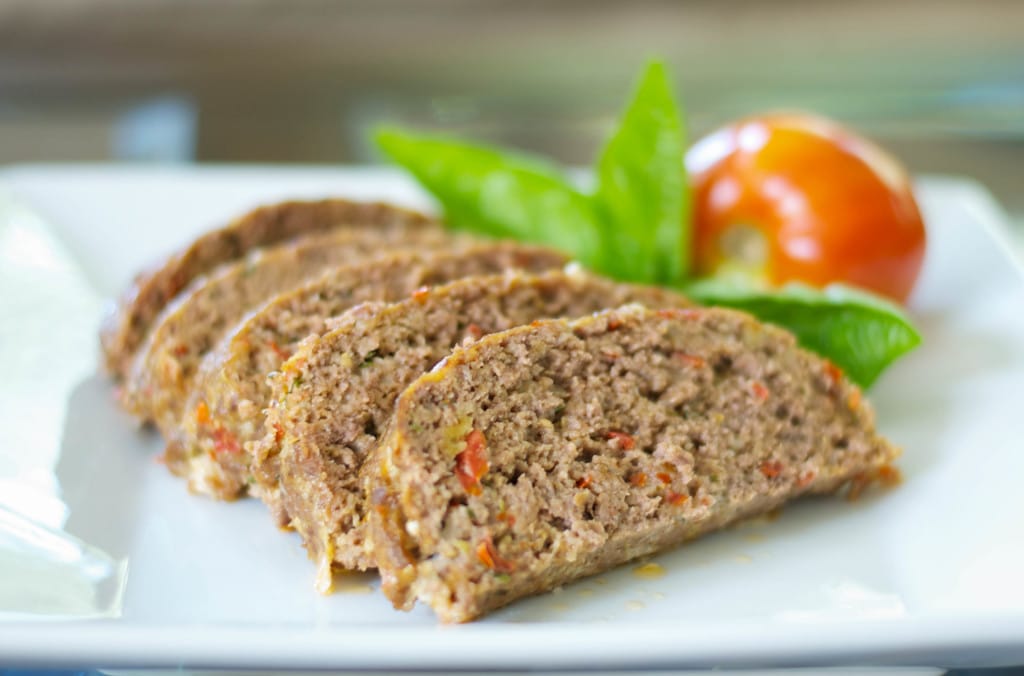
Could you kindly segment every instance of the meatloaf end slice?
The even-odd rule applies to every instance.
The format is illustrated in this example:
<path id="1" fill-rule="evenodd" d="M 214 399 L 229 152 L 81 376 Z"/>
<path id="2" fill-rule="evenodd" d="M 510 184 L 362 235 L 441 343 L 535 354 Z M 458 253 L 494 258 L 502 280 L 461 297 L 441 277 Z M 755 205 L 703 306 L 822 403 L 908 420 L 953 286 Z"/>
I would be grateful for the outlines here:
<path id="1" fill-rule="evenodd" d="M 825 361 L 797 347 L 791 335 L 738 312 L 719 309 L 648 311 L 633 305 L 572 322 L 550 321 L 494 334 L 460 350 L 411 385 L 399 399 L 390 430 L 365 466 L 370 509 L 370 540 L 380 569 L 385 593 L 399 607 L 408 609 L 417 598 L 430 605 L 444 622 L 466 621 L 513 601 L 681 543 L 740 519 L 763 513 L 803 494 L 836 492 L 846 484 L 885 474 L 898 452 L 874 430 L 872 413 L 856 387 Z"/>
<path id="2" fill-rule="evenodd" d="M 151 323 L 171 300 L 195 278 L 212 270 L 220 264 L 241 258 L 252 249 L 278 243 L 300 235 L 324 231 L 342 224 L 356 224 L 369 229 L 398 226 L 409 227 L 437 224 L 435 220 L 423 214 L 387 204 L 374 202 L 358 202 L 341 199 L 328 199 L 317 201 L 290 201 L 258 208 L 242 216 L 223 228 L 204 234 L 185 248 L 137 277 L 105 321 L 99 336 L 107 370 L 120 379 L 125 375 L 135 352 L 147 333 Z"/>
<path id="3" fill-rule="evenodd" d="M 340 226 L 329 232 L 303 237 L 295 241 L 256 251 L 242 261 L 226 264 L 209 276 L 199 277 L 169 305 L 155 322 L 144 344 L 138 352 L 121 389 L 121 403 L 129 411 L 145 421 L 152 420 L 168 440 L 176 433 L 197 365 L 225 331 L 236 323 L 244 314 L 278 293 L 288 290 L 332 267 L 365 260 L 388 250 L 416 247 L 428 250 L 453 245 L 455 241 L 466 243 L 466 239 L 455 240 L 439 228 L 428 227 L 349 228 Z"/>
<path id="4" fill-rule="evenodd" d="M 470 277 L 390 305 L 371 309 L 355 308 L 343 317 L 336 329 L 304 345 L 270 382 L 273 393 L 267 416 L 268 428 L 274 432 L 265 439 L 279 458 L 281 501 L 318 568 L 318 588 L 330 588 L 332 563 L 343 568 L 367 569 L 376 566 L 372 554 L 365 546 L 365 504 L 359 480 L 360 465 L 389 425 L 396 399 L 406 386 L 459 346 L 488 334 L 546 318 L 583 316 L 609 307 L 635 302 L 656 308 L 686 307 L 692 305 L 685 297 L 658 288 L 621 284 L 577 271 L 554 271 L 541 275 L 519 274 Z"/>
<path id="5" fill-rule="evenodd" d="M 258 453 L 257 471 L 253 472 L 250 446 L 264 435 L 264 410 L 270 399 L 266 376 L 279 368 L 305 338 L 327 331 L 329 320 L 361 302 L 398 300 L 431 285 L 447 282 L 467 275 L 492 274 L 506 269 L 547 270 L 565 265 L 565 256 L 548 249 L 505 242 L 476 244 L 444 251 L 404 252 L 333 270 L 316 280 L 274 298 L 227 333 L 201 364 L 183 416 L 180 436 L 167 446 L 167 466 L 174 472 L 188 477 L 191 490 L 224 499 L 233 499 L 248 491 L 256 493 L 269 505 L 278 523 L 283 526 L 289 522 L 278 501 L 276 453 Z"/>

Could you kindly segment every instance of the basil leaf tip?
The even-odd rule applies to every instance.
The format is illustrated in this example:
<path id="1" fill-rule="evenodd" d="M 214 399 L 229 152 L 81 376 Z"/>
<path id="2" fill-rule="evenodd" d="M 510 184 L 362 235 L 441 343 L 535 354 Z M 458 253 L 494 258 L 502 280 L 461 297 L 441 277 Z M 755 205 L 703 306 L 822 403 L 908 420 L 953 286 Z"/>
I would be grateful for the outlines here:
<path id="1" fill-rule="evenodd" d="M 413 133 L 393 128 L 383 128 L 376 133 L 375 140 L 383 152 L 413 175 L 420 184 L 439 201 L 451 227 L 491 237 L 515 239 L 554 247 L 572 255 L 588 267 L 598 266 L 603 250 L 589 200 L 572 186 L 557 168 L 543 159 L 523 153 L 511 153 L 480 144 L 474 144 L 435 135 Z"/>
<path id="2" fill-rule="evenodd" d="M 600 220 L 605 244 L 602 270 L 619 279 L 666 284 L 679 282 L 687 276 L 689 259 L 688 188 L 684 165 L 685 136 L 680 111 L 673 97 L 671 84 L 665 65 L 654 60 L 648 64 L 622 117 L 618 127 L 607 143 L 597 162 L 597 188 L 593 198 Z"/>
<path id="3" fill-rule="evenodd" d="M 745 311 L 762 321 L 780 326 L 794 334 L 802 346 L 829 359 L 844 371 L 849 378 L 862 387 L 868 388 L 889 365 L 921 344 L 921 336 L 900 308 L 888 301 L 865 291 L 836 283 L 820 290 L 801 284 L 789 284 L 775 290 L 756 289 L 712 279 L 689 284 L 682 289 L 695 300 L 704 304 L 729 307 Z"/>

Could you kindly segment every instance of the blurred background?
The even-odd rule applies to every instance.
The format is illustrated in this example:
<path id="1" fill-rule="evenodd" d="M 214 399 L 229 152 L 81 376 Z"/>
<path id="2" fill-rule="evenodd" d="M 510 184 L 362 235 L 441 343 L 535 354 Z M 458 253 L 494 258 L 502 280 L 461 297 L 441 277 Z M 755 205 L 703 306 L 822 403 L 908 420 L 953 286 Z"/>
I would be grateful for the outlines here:
<path id="1" fill-rule="evenodd" d="M 626 97 L 632 79 L 646 56 L 659 55 L 672 64 L 695 136 L 739 115 L 774 108 L 807 108 L 847 121 L 885 144 L 916 171 L 970 175 L 988 186 L 1024 227 L 1024 3 L 1016 0 L 782 0 L 601 1 L 403 0 L 221 0 L 0 0 L 0 164 L 79 161 L 303 163 L 356 163 L 376 161 L 365 130 L 383 120 L 452 131 L 550 154 L 568 163 L 588 163 Z"/>

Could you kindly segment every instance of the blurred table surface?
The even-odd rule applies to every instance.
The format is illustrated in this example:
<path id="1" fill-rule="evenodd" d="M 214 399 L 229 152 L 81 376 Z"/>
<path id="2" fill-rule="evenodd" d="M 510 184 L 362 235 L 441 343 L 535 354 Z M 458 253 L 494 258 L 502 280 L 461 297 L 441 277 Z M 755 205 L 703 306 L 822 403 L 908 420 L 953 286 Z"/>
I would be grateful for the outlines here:
<path id="1" fill-rule="evenodd" d="M 373 159 L 365 130 L 383 119 L 448 130 L 543 152 L 572 164 L 587 163 L 613 120 L 643 59 L 657 54 L 673 65 L 694 136 L 739 115 L 772 108 L 807 108 L 845 120 L 881 141 L 918 172 L 970 175 L 988 186 L 1024 227 L 1024 4 L 1009 0 L 863 0 L 859 2 L 799 0 L 598 1 L 327 0 L 226 0 L 215 4 L 199 0 L 0 0 L 0 163 L 118 159 L 153 161 L 350 163 Z"/>

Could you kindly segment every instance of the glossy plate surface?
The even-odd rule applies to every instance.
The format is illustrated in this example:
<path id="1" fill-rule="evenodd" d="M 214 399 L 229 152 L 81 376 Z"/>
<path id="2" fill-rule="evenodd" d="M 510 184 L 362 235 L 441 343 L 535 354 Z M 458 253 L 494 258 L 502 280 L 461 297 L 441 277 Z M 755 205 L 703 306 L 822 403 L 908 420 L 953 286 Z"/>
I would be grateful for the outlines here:
<path id="1" fill-rule="evenodd" d="M 161 443 L 114 406 L 111 384 L 97 371 L 95 334 L 105 305 L 140 267 L 204 230 L 256 205 L 293 197 L 343 196 L 428 204 L 412 185 L 393 172 L 378 170 L 226 168 L 166 170 L 98 167 L 25 167 L 0 172 L 0 492 L 0 661 L 135 666 L 434 668 L 499 666 L 507 668 L 689 666 L 867 661 L 1004 663 L 1024 660 L 1024 442 L 1017 426 L 1024 417 L 1024 281 L 1004 240 L 1004 217 L 982 188 L 956 179 L 924 179 L 919 190 L 931 237 L 924 276 L 911 304 L 925 344 L 885 375 L 870 393 L 882 431 L 904 448 L 902 487 L 856 501 L 814 500 L 791 506 L 776 520 L 746 524 L 653 559 L 664 573 L 630 566 L 515 605 L 471 626 L 440 627 L 425 607 L 406 614 L 392 610 L 371 574 L 342 578 L 339 593 L 325 599 L 312 592 L 313 572 L 295 535 L 275 531 L 259 502 L 218 503 L 192 496 L 156 462 Z"/>

